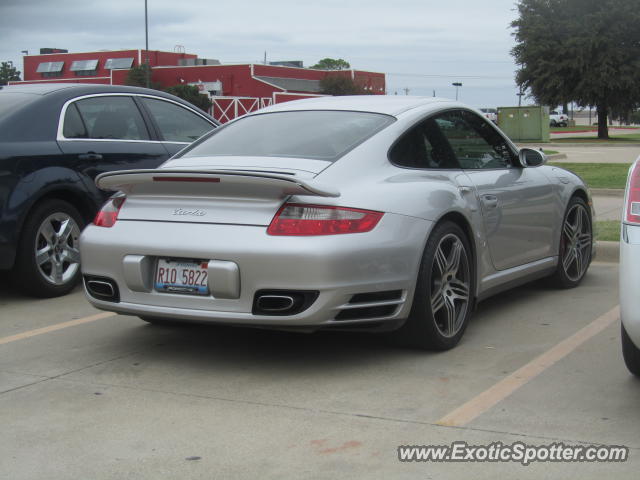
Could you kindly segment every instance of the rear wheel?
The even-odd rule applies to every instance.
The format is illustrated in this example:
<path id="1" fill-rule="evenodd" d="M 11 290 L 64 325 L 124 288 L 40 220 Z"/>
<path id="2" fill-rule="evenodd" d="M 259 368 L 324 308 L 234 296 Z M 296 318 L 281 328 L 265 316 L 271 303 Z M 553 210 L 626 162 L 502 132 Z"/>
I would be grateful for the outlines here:
<path id="1" fill-rule="evenodd" d="M 39 297 L 53 297 L 67 294 L 76 286 L 80 277 L 80 265 L 79 238 L 84 222 L 79 212 L 70 204 L 61 200 L 53 199 L 36 205 L 25 222 L 17 254 L 16 263 L 13 270 L 15 279 L 20 289 L 28 294 Z"/>
<path id="2" fill-rule="evenodd" d="M 592 247 L 592 229 L 591 216 L 584 200 L 578 197 L 573 197 L 569 203 L 563 222 L 559 250 L 559 259 L 557 269 L 553 276 L 554 283 L 561 288 L 572 288 L 580 284 L 586 273 L 591 261 Z"/>
<path id="3" fill-rule="evenodd" d="M 622 346 L 622 350 L 625 363 L 629 371 L 635 375 L 640 377 L 640 349 L 636 346 L 628 335 L 623 324 L 621 328 Z"/>
<path id="4" fill-rule="evenodd" d="M 436 227 L 428 240 L 422 260 L 410 315 L 403 326 L 395 332 L 396 338 L 405 345 L 434 350 L 448 350 L 457 345 L 464 333 L 471 315 L 475 278 L 470 245 L 464 231 L 454 222 L 444 222 Z"/>

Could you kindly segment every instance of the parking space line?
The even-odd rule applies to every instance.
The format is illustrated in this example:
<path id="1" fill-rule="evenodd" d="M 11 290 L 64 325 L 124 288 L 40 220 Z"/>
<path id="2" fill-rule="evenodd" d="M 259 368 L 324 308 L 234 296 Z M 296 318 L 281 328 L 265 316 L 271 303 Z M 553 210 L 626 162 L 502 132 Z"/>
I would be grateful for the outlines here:
<path id="1" fill-rule="evenodd" d="M 0 345 L 9 343 L 28 338 L 67 328 L 91 322 L 113 316 L 117 314 L 110 312 L 104 312 L 81 318 L 44 327 L 5 337 L 0 338 Z"/>
<path id="2" fill-rule="evenodd" d="M 512 394 L 521 387 L 536 377 L 590 339 L 619 319 L 619 305 L 612 309 L 575 333 L 494 385 L 440 419 L 436 424 L 446 426 L 464 426 Z"/>

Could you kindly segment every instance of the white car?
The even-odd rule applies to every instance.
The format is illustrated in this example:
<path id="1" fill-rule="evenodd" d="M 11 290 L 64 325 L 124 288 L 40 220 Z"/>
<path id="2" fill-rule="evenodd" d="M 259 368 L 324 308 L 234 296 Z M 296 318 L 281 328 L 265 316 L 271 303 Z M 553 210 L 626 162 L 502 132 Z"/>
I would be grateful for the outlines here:
<path id="1" fill-rule="evenodd" d="M 479 108 L 480 112 L 482 112 L 483 116 L 494 123 L 495 124 L 497 124 L 498 120 L 498 118 L 497 109 L 493 108 Z"/>
<path id="2" fill-rule="evenodd" d="M 622 349 L 625 362 L 629 370 L 636 376 L 640 376 L 640 297 L 637 293 L 636 288 L 640 281 L 640 158 L 630 167 L 627 183 L 623 213 L 620 247 L 620 313 L 622 324 Z"/>
<path id="3" fill-rule="evenodd" d="M 555 112 L 557 111 L 551 111 L 549 115 L 549 121 L 551 127 L 567 127 L 569 118 L 566 114 Z"/>

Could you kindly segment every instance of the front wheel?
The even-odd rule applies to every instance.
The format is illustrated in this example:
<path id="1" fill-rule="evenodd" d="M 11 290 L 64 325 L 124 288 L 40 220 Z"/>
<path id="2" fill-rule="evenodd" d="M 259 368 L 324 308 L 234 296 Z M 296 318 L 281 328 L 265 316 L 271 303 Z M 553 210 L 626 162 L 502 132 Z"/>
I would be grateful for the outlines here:
<path id="1" fill-rule="evenodd" d="M 454 222 L 444 222 L 435 227 L 427 243 L 422 259 L 410 315 L 402 327 L 395 332 L 395 337 L 404 345 L 433 350 L 448 350 L 457 345 L 464 334 L 471 314 L 475 284 L 475 276 L 470 245 L 464 231 Z"/>
<path id="2" fill-rule="evenodd" d="M 625 363 L 629 371 L 633 374 L 640 377 L 640 349 L 636 346 L 628 335 L 623 324 L 621 328 L 622 346 L 622 350 Z"/>
<path id="3" fill-rule="evenodd" d="M 561 288 L 573 288 L 581 283 L 590 265 L 592 252 L 592 224 L 588 206 L 583 199 L 574 196 L 569 203 L 563 220 L 559 251 L 558 265 L 553 277 L 554 284 Z"/>
<path id="4" fill-rule="evenodd" d="M 39 297 L 54 297 L 66 294 L 72 290 L 80 279 L 80 265 L 79 238 L 84 222 L 79 212 L 70 204 L 61 200 L 53 199 L 36 205 L 25 222 L 13 272 L 19 288 L 28 294 Z"/>

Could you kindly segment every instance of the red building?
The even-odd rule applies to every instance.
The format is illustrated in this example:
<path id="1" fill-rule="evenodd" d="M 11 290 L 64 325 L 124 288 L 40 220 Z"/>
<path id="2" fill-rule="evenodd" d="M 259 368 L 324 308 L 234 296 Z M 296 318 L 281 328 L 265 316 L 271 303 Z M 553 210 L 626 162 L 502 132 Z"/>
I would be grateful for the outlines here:
<path id="1" fill-rule="evenodd" d="M 24 81 L 10 83 L 15 84 L 26 83 L 59 82 L 94 83 L 124 85 L 130 68 L 147 62 L 151 67 L 151 81 L 163 88 L 181 84 L 197 85 L 203 94 L 209 95 L 213 102 L 212 115 L 224 122 L 243 114 L 271 104 L 320 94 L 320 80 L 328 75 L 348 75 L 359 85 L 372 94 L 385 94 L 385 74 L 355 70 L 330 71 L 309 69 L 291 66 L 252 64 L 221 65 L 217 60 L 198 59 L 195 54 L 139 50 L 121 50 L 78 53 L 54 53 L 24 56 Z"/>

